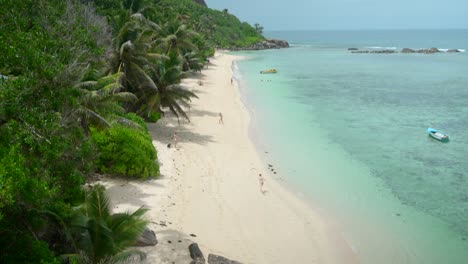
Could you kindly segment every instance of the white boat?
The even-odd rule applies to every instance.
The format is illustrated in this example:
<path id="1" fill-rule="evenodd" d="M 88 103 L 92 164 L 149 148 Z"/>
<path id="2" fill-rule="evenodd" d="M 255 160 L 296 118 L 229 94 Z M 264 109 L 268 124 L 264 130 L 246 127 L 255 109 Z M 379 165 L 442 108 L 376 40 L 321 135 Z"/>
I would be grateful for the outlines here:
<path id="1" fill-rule="evenodd" d="M 428 128 L 428 130 L 427 130 L 430 137 L 431 137 L 442 142 L 448 142 L 449 140 L 449 136 L 441 132 L 436 129 L 432 128 Z"/>

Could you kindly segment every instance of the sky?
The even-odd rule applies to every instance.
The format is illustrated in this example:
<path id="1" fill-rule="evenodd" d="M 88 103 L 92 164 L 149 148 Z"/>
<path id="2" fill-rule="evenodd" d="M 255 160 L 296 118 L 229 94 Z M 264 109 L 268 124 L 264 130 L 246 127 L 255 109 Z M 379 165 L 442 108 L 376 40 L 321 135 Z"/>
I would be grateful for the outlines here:
<path id="1" fill-rule="evenodd" d="M 372 29 L 457 29 L 461 28 L 468 29 L 468 0 L 363 0 L 240 0 L 204 0 L 209 7 L 220 10 L 227 9 L 241 20 L 251 24 L 258 23 L 265 27 L 265 31 L 280 30 L 349 30 Z"/>

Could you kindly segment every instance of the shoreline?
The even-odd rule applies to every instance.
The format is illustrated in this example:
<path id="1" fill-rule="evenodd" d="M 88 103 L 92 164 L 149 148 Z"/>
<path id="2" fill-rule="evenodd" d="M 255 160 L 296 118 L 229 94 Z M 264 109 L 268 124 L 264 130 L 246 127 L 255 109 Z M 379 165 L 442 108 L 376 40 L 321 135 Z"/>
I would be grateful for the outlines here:
<path id="1" fill-rule="evenodd" d="M 242 57 L 217 52 L 204 71 L 195 78 L 184 79 L 183 86 L 196 92 L 199 98 L 194 100 L 191 108 L 188 112 L 191 122 L 182 121 L 179 127 L 176 118 L 168 117 L 148 126 L 158 153 L 158 158 L 161 164 L 161 175 L 159 179 L 142 182 L 132 182 L 107 179 L 102 182 L 108 189 L 115 211 L 124 210 L 133 210 L 143 205 L 151 210 L 146 214 L 151 223 L 148 227 L 155 231 L 160 241 L 157 246 L 144 248 L 148 255 L 148 263 L 162 263 L 159 248 L 172 243 L 162 240 L 159 234 L 176 229 L 198 244 L 203 252 L 219 254 L 244 263 L 341 263 L 357 263 L 357 258 L 350 249 L 340 248 L 339 244 L 345 244 L 326 219 L 273 177 L 249 133 L 252 118 L 241 96 L 237 81 L 230 83 L 233 76 L 232 63 Z M 173 143 L 172 134 L 177 130 L 179 136 L 178 149 L 167 148 L 167 144 Z M 265 178 L 265 195 L 260 191 L 259 174 Z M 223 114 L 225 124 L 218 124 L 219 112 Z"/>

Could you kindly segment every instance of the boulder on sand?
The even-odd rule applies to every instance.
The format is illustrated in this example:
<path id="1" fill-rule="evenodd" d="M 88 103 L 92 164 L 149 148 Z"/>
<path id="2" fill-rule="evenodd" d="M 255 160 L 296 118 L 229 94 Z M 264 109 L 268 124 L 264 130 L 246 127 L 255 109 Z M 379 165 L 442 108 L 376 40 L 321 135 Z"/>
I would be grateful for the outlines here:
<path id="1" fill-rule="evenodd" d="M 135 244 L 135 246 L 141 247 L 148 246 L 155 246 L 158 242 L 155 234 L 154 231 L 151 230 L 147 228 L 145 228 L 142 235 L 139 237 Z"/>
<path id="2" fill-rule="evenodd" d="M 230 260 L 224 257 L 212 254 L 209 254 L 208 257 L 208 264 L 241 264 L 240 262 L 236 261 Z"/>

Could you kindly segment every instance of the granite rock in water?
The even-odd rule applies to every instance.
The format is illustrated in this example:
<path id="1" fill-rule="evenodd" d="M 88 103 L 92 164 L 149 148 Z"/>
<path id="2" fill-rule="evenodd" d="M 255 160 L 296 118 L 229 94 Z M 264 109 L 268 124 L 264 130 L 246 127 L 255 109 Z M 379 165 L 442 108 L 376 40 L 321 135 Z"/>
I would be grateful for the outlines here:
<path id="1" fill-rule="evenodd" d="M 211 264 L 243 264 L 237 261 L 231 260 L 230 260 L 224 257 L 212 254 L 209 254 L 208 257 L 208 263 Z"/>
<path id="2" fill-rule="evenodd" d="M 271 39 L 256 43 L 249 47 L 243 48 L 235 48 L 232 50 L 257 50 L 274 49 L 287 48 L 289 47 L 289 43 L 287 41 L 283 40 L 274 39 Z"/>
<path id="3" fill-rule="evenodd" d="M 457 49 L 450 49 L 446 51 L 450 53 L 454 53 L 461 52 Z"/>
<path id="4" fill-rule="evenodd" d="M 151 230 L 147 228 L 146 227 L 143 233 L 138 239 L 135 244 L 135 246 L 141 247 L 148 246 L 155 246 L 158 242 L 155 234 L 154 231 Z"/>
<path id="5" fill-rule="evenodd" d="M 193 243 L 189 245 L 189 248 L 190 256 L 194 261 L 190 262 L 193 264 L 198 263 L 205 263 L 205 259 L 202 252 L 199 247 L 197 243 Z"/>
<path id="6" fill-rule="evenodd" d="M 431 48 L 429 49 L 422 49 L 417 51 L 418 53 L 431 54 L 441 52 L 436 48 Z"/>
<path id="7" fill-rule="evenodd" d="M 415 53 L 416 51 L 412 49 L 408 48 L 403 48 L 401 52 L 404 53 Z"/>
<path id="8" fill-rule="evenodd" d="M 348 51 L 356 51 L 359 49 L 357 48 L 348 48 Z"/>
<path id="9" fill-rule="evenodd" d="M 378 54 L 389 54 L 396 53 L 396 51 L 395 50 L 391 50 L 385 49 L 387 50 L 374 50 L 369 53 Z"/>

